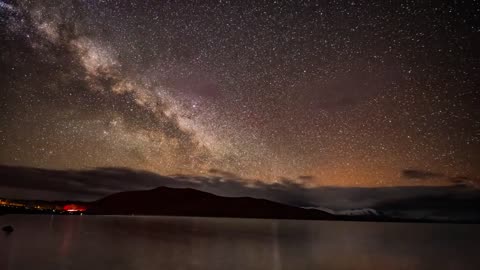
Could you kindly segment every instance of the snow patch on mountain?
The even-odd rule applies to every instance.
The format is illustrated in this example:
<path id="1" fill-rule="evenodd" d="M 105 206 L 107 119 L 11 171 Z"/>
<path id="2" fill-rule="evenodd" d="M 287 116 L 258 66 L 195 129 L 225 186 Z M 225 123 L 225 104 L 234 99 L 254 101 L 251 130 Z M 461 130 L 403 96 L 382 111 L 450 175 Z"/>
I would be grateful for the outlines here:
<path id="1" fill-rule="evenodd" d="M 365 208 L 361 209 L 355 209 L 339 211 L 336 212 L 337 215 L 359 216 L 379 216 L 380 214 L 375 209 L 369 208 Z"/>
<path id="2" fill-rule="evenodd" d="M 353 209 L 341 210 L 333 210 L 328 208 L 320 207 L 305 207 L 303 208 L 310 209 L 314 209 L 323 211 L 332 214 L 336 215 L 351 216 L 379 216 L 381 215 L 377 210 L 370 208 Z"/>

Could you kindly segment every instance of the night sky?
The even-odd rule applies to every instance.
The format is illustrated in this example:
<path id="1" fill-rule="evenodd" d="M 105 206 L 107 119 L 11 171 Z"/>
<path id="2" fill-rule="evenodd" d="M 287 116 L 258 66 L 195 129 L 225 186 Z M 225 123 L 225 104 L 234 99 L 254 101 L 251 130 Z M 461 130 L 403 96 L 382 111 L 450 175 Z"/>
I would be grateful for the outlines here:
<path id="1" fill-rule="evenodd" d="M 164 175 L 204 175 L 219 173 L 270 182 L 287 178 L 311 186 L 358 186 L 373 187 L 419 185 L 479 184 L 480 170 L 480 54 L 480 2 L 472 1 L 352 1 L 13 1 L 0 0 L 0 164 L 55 169 L 85 169 L 101 167 L 122 167 L 150 171 Z"/>

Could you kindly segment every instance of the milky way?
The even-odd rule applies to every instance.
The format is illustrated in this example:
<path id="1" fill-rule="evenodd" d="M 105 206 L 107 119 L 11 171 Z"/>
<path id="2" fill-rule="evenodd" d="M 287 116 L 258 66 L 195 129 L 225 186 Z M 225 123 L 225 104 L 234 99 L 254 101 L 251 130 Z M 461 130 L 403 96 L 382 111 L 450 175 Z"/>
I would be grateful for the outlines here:
<path id="1" fill-rule="evenodd" d="M 167 174 L 191 174 L 200 175 L 223 171 L 248 179 L 272 181 L 288 178 L 311 185 L 383 186 L 421 184 L 449 184 L 453 178 L 476 182 L 480 176 L 479 47 L 479 6 L 476 1 L 426 4 L 411 1 L 388 3 L 380 1 L 221 1 L 10 1 L 0 1 L 0 82 L 2 94 L 0 102 L 0 163 L 4 164 L 63 169 L 75 169 L 99 167 L 125 167 Z M 424 173 L 406 177 L 405 170 Z"/>

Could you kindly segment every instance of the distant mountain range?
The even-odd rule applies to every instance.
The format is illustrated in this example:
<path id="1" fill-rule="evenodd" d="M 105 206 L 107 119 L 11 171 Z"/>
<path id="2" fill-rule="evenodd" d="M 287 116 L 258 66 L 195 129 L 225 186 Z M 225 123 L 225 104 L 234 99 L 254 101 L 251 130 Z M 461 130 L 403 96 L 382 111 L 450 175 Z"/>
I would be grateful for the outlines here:
<path id="1" fill-rule="evenodd" d="M 0 197 L 0 213 L 24 213 L 57 214 L 71 210 L 64 208 L 69 204 L 87 205 L 88 212 L 94 214 L 180 215 L 278 218 L 380 221 L 480 223 L 480 189 L 464 185 L 446 186 L 417 186 L 368 188 L 350 187 L 307 187 L 287 181 L 272 184 L 259 181 L 253 182 L 231 176 L 165 176 L 143 171 L 137 171 L 125 168 L 99 168 L 87 170 L 58 170 L 0 165 L 0 196 L 14 203 L 2 204 Z"/>
<path id="2" fill-rule="evenodd" d="M 114 215 L 159 215 L 182 216 L 223 217 L 254 218 L 289 219 L 322 220 L 367 221 L 400 222 L 445 222 L 478 223 L 478 219 L 449 219 L 432 216 L 420 216 L 416 215 L 408 216 L 402 216 L 392 215 L 370 208 L 335 211 L 324 208 L 310 208 L 297 207 L 262 199 L 247 197 L 228 197 L 220 196 L 190 188 L 180 188 L 161 187 L 150 190 L 122 192 L 110 195 L 102 199 L 89 203 L 87 214 Z"/>
<path id="3" fill-rule="evenodd" d="M 300 208 L 266 200 L 247 197 L 225 197 L 212 194 L 189 188 L 178 188 L 161 187 L 150 190 L 122 192 L 111 195 L 90 204 L 87 213 L 92 214 L 123 215 L 157 215 L 190 216 L 233 217 L 256 218 L 293 219 L 334 219 L 334 215 L 318 210 Z"/>

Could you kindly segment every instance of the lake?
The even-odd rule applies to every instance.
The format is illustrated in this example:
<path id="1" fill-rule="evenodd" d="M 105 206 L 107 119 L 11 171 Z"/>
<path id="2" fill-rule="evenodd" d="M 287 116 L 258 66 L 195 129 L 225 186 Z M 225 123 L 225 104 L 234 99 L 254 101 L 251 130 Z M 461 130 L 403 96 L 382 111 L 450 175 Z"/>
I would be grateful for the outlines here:
<path id="1" fill-rule="evenodd" d="M 138 269 L 142 270 L 157 269 L 230 269 L 363 269 L 367 270 L 384 269 L 480 269 L 480 225 L 390 223 L 243 219 L 176 217 L 111 216 L 71 216 L 7 215 L 0 217 L 0 227 L 11 223 L 16 230 L 8 235 L 0 231 L 0 270 L 33 269 L 37 270 L 76 269 L 113 269 L 117 270 Z"/>

